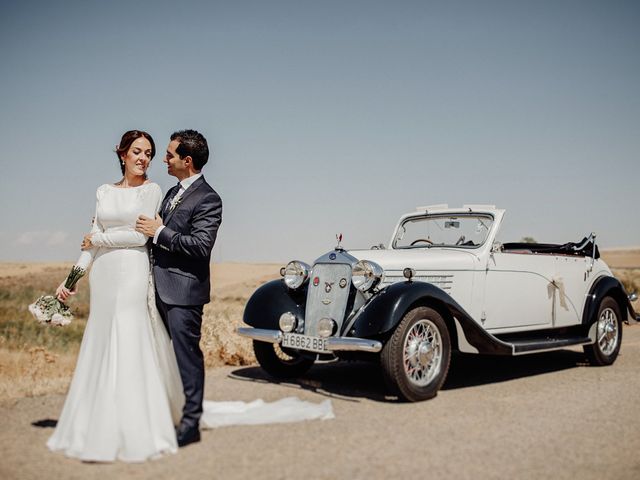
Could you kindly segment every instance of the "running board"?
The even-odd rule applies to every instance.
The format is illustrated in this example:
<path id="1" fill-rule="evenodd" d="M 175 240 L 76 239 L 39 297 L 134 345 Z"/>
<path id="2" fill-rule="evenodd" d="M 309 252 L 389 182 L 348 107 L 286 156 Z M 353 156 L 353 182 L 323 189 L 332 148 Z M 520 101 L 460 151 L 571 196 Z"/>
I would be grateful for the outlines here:
<path id="1" fill-rule="evenodd" d="M 518 355 L 535 353 L 555 350 L 573 346 L 589 344 L 594 343 L 589 337 L 579 336 L 580 337 L 575 337 L 545 338 L 547 339 L 533 338 L 530 339 L 522 338 L 510 341 L 502 339 L 513 346 L 513 355 Z"/>

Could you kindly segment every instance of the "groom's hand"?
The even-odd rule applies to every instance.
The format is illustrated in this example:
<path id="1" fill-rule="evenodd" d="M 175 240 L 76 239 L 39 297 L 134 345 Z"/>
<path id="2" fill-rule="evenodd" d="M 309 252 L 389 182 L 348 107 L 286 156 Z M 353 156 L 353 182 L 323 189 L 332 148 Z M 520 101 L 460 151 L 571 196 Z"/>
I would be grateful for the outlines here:
<path id="1" fill-rule="evenodd" d="M 148 237 L 153 238 L 157 229 L 163 225 L 162 220 L 157 213 L 154 219 L 141 215 L 138 218 L 136 222 L 136 231 L 141 233 Z"/>

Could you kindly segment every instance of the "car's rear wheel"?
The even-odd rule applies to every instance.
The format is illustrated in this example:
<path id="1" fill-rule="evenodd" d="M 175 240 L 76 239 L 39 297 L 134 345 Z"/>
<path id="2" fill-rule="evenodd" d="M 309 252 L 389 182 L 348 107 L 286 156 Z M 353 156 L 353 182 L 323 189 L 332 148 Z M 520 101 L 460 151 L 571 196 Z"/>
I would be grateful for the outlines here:
<path id="1" fill-rule="evenodd" d="M 585 354 L 592 365 L 599 366 L 604 366 L 613 364 L 619 354 L 622 338 L 622 317 L 619 305 L 612 297 L 605 297 L 600 304 L 597 314 L 596 325 L 596 342 L 591 345 L 587 345 L 583 347 Z"/>
<path id="2" fill-rule="evenodd" d="M 300 376 L 307 372 L 314 362 L 314 360 L 304 356 L 294 350 L 286 349 L 282 349 L 279 344 L 267 343 L 268 342 L 253 341 L 253 347 L 256 358 L 261 367 L 270 375 L 277 378 L 292 378 Z"/>
<path id="3" fill-rule="evenodd" d="M 385 379 L 390 388 L 402 399 L 410 401 L 420 401 L 435 397 L 445 380 L 449 369 L 451 354 L 451 345 L 449 333 L 445 322 L 441 315 L 434 309 L 426 307 L 418 307 L 407 312 L 386 344 L 381 353 L 381 363 Z"/>

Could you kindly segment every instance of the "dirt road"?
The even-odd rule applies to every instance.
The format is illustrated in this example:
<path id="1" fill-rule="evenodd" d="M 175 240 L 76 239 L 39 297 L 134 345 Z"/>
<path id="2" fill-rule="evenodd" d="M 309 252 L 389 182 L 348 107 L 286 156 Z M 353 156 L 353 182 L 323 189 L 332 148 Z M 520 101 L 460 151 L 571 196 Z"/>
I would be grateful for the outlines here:
<path id="1" fill-rule="evenodd" d="M 157 479 L 328 478 L 380 478 L 405 477 L 443 479 L 489 478 L 618 479 L 639 479 L 640 473 L 640 325 L 625 327 L 621 356 L 611 368 L 587 367 L 580 351 L 566 351 L 516 358 L 456 357 L 446 386 L 434 400 L 416 404 L 404 404 L 385 398 L 378 370 L 367 364 L 318 365 L 298 384 L 277 384 L 267 380 L 257 367 L 227 367 L 208 371 L 207 398 L 214 400 L 273 400 L 292 395 L 316 402 L 332 397 L 336 419 L 283 425 L 229 427 L 203 432 L 203 442 L 181 449 L 179 453 L 142 464 L 86 464 L 49 452 L 44 446 L 63 403 L 63 396 L 25 398 L 0 409 L 0 479 L 72 478 L 83 479 L 114 478 Z"/>

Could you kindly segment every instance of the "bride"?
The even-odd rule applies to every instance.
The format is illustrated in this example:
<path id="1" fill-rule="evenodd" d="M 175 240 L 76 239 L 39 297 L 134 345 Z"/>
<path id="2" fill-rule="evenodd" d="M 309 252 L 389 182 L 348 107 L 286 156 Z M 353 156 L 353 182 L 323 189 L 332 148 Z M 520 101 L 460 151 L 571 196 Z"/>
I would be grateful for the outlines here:
<path id="1" fill-rule="evenodd" d="M 160 186 L 147 180 L 146 172 L 155 154 L 155 145 L 151 136 L 144 131 L 133 130 L 125 133 L 116 149 L 123 178 L 115 184 L 104 184 L 97 189 L 96 211 L 91 232 L 85 236 L 81 246 L 82 252 L 76 265 L 86 270 L 90 267 L 90 312 L 80 349 L 75 372 L 55 430 L 46 445 L 51 449 L 82 460 L 106 462 L 113 461 L 139 462 L 170 452 L 176 452 L 178 447 L 175 428 L 180 420 L 185 400 L 180 376 L 173 347 L 156 308 L 153 282 L 150 270 L 146 236 L 135 230 L 136 219 L 141 215 L 154 219 L 162 201 Z M 246 404 L 239 402 L 204 402 L 204 412 L 199 425 L 204 428 L 235 424 L 253 424 L 333 417 L 329 400 L 318 405 L 287 398 L 269 405 L 259 400 Z M 64 288 L 64 280 L 56 291 L 59 300 L 64 301 L 76 292 Z"/>
<path id="2" fill-rule="evenodd" d="M 81 256 L 76 264 L 86 270 L 91 264 L 90 281 L 90 313 L 80 349 L 76 368 L 64 406 L 54 433 L 47 444 L 50 449 L 63 451 L 66 455 L 89 461 L 142 461 L 160 454 L 178 450 L 173 424 L 179 420 L 183 401 L 179 374 L 167 336 L 160 328 L 153 329 L 148 306 L 150 268 L 145 236 L 133 230 L 139 214 L 154 216 L 162 199 L 161 187 L 146 180 L 146 172 L 155 153 L 155 145 L 151 136 L 143 131 L 134 130 L 124 133 L 117 150 L 123 177 L 117 184 L 104 184 L 97 189 L 96 211 L 91 232 L 84 237 Z M 64 302 L 73 293 L 65 288 L 63 283 L 57 289 L 57 297 Z"/>

